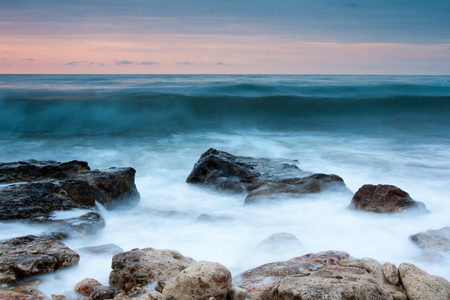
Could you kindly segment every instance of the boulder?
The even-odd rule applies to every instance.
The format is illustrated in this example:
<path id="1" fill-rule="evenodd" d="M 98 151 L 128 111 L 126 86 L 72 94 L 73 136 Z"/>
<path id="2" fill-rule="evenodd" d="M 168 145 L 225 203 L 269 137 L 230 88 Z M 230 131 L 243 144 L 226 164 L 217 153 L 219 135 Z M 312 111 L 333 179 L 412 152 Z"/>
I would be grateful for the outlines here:
<path id="1" fill-rule="evenodd" d="M 354 195 L 349 206 L 349 208 L 363 211 L 379 213 L 385 213 L 404 212 L 408 211 L 413 212 L 428 212 L 428 211 L 423 203 L 413 200 L 409 195 L 409 194 L 395 186 L 389 185 L 374 185 L 368 184 L 362 186 Z"/>
<path id="2" fill-rule="evenodd" d="M 271 235 L 265 239 L 257 245 L 257 250 L 265 252 L 283 252 L 297 249 L 298 250 L 303 248 L 303 244 L 301 242 L 296 236 L 289 233 L 276 233 Z"/>
<path id="3" fill-rule="evenodd" d="M 137 286 L 145 286 L 150 283 L 160 280 L 168 281 L 175 276 L 188 267 L 192 266 L 195 262 L 192 258 L 186 257 L 174 250 L 161 250 L 150 248 L 134 249 L 130 251 L 120 253 L 113 256 L 112 261 L 112 270 L 109 277 L 109 282 L 111 286 L 128 291 Z"/>
<path id="4" fill-rule="evenodd" d="M 0 282 L 8 283 L 17 281 L 28 276 L 53 272 L 62 268 L 74 265 L 78 263 L 80 256 L 61 242 L 53 239 L 47 236 L 41 236 L 39 237 L 30 235 L 7 240 L 0 243 Z"/>
<path id="5" fill-rule="evenodd" d="M 450 251 L 450 227 L 445 227 L 438 230 L 429 230 L 425 232 L 418 233 L 410 236 L 410 239 L 417 245 L 422 248 L 427 250 L 446 251 Z"/>
<path id="6" fill-rule="evenodd" d="M 208 299 L 213 298 L 216 300 L 226 300 L 229 290 L 232 286 L 232 276 L 228 269 L 219 263 L 205 261 L 201 261 L 196 264 L 182 271 L 168 282 L 163 289 L 163 294 L 167 300 L 183 300 Z"/>
<path id="7" fill-rule="evenodd" d="M 318 193 L 324 190 L 329 190 L 334 189 L 344 191 L 348 191 L 342 178 L 336 175 L 318 174 L 313 174 L 313 175 L 301 178 L 291 178 L 272 181 L 274 180 L 264 180 L 256 182 L 248 186 L 247 189 L 249 193 L 246 198 L 244 204 L 249 204 L 258 203 L 264 201 L 283 198 L 283 196 L 296 197 L 306 194 Z"/>
<path id="8" fill-rule="evenodd" d="M 399 276 L 398 269 L 394 264 L 387 262 L 382 265 L 382 267 L 383 273 L 386 279 L 390 284 L 394 285 L 398 285 L 399 283 Z"/>
<path id="9" fill-rule="evenodd" d="M 95 279 L 91 278 L 86 278 L 81 281 L 77 283 L 74 289 L 74 291 L 80 294 L 85 296 L 89 296 L 92 292 L 93 288 L 96 286 L 102 286 L 102 284 Z"/>
<path id="10" fill-rule="evenodd" d="M 450 299 L 450 282 L 443 278 L 435 275 L 430 275 L 413 264 L 407 263 L 401 263 L 398 268 L 401 281 L 406 291 L 407 295 L 410 300 L 420 300 L 425 299 L 442 300 L 446 300 Z"/>

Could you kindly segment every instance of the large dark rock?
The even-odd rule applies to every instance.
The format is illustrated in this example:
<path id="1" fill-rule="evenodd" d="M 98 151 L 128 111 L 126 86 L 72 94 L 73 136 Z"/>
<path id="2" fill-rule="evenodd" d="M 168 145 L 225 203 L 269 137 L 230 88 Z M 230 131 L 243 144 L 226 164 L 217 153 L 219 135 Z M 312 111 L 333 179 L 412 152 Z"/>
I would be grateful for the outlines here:
<path id="1" fill-rule="evenodd" d="M 60 269 L 68 266 L 72 266 L 78 263 L 80 256 L 61 242 L 53 239 L 47 236 L 40 236 L 40 237 L 29 235 L 4 241 L 0 243 L 0 282 L 5 283 L 15 282 L 28 276 L 53 272 Z"/>
<path id="2" fill-rule="evenodd" d="M 291 160 L 271 159 L 262 158 L 258 159 L 247 157 L 235 156 L 225 152 L 214 149 L 210 149 L 202 154 L 200 158 L 194 166 L 186 181 L 187 183 L 213 186 L 222 190 L 228 190 L 236 192 L 249 192 L 244 204 L 249 204 L 267 200 L 279 199 L 284 196 L 297 197 L 304 194 L 317 193 L 326 189 L 333 188 L 338 188 L 339 190 L 349 192 L 341 178 L 335 175 L 315 174 L 301 170 L 295 165 L 296 161 Z"/>
<path id="3" fill-rule="evenodd" d="M 429 230 L 425 232 L 418 233 L 410 236 L 410 239 L 420 247 L 429 250 L 446 251 L 450 251 L 450 227 L 445 227 L 438 230 Z"/>
<path id="4" fill-rule="evenodd" d="M 69 234 L 73 232 L 80 234 L 91 234 L 104 227 L 104 220 L 95 209 L 96 201 L 109 209 L 121 205 L 136 205 L 139 201 L 140 197 L 135 185 L 135 170 L 131 168 L 111 168 L 104 170 L 95 170 L 91 171 L 86 162 L 74 161 L 63 163 L 52 161 L 42 161 L 30 160 L 28 161 L 0 163 L 0 181 L 7 185 L 0 187 L 0 220 L 25 220 L 29 222 L 46 223 L 55 227 L 60 233 Z M 74 209 L 87 209 L 83 216 L 62 220 L 53 219 L 52 213 L 58 211 L 64 211 Z"/>
<path id="5" fill-rule="evenodd" d="M 358 210 L 379 213 L 385 213 L 404 212 L 408 211 L 413 212 L 428 212 L 428 211 L 423 203 L 413 200 L 408 193 L 392 185 L 374 185 L 368 184 L 362 186 L 354 195 L 349 207 L 350 208 Z"/>

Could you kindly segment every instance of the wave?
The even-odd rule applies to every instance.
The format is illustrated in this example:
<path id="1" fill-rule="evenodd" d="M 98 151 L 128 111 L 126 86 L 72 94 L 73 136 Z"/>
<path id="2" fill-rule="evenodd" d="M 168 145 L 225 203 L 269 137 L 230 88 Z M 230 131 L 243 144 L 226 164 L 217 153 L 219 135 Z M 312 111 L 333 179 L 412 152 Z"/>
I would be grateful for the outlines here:
<path id="1" fill-rule="evenodd" d="M 450 96 L 421 95 L 417 96 L 405 95 L 369 96 L 353 93 L 353 97 L 309 96 L 271 94 L 255 85 L 244 84 L 234 88 L 241 89 L 238 95 L 223 95 L 216 89 L 213 93 L 204 91 L 190 94 L 166 93 L 152 91 L 126 90 L 75 90 L 67 91 L 43 90 L 7 91 L 0 99 L 0 131 L 1 135 L 16 134 L 22 135 L 49 134 L 147 134 L 153 132 L 174 132 L 199 129 L 236 128 L 244 127 L 269 128 L 289 130 L 302 129 L 351 127 L 358 129 L 390 126 L 413 130 L 436 126 L 448 129 L 450 117 Z M 254 95 L 243 95 L 254 89 L 266 96 Z M 242 89 L 248 91 L 243 94 Z M 322 94 L 315 91 L 315 95 Z"/>

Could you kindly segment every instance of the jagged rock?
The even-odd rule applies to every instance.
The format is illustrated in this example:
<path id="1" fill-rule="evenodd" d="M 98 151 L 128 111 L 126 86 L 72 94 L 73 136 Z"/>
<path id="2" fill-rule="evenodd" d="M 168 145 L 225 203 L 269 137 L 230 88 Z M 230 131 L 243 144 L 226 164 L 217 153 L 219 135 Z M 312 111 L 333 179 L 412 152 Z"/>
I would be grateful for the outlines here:
<path id="1" fill-rule="evenodd" d="M 445 227 L 438 230 L 429 230 L 425 232 L 418 233 L 410 236 L 410 239 L 420 247 L 427 250 L 446 251 L 450 251 L 450 227 Z"/>
<path id="2" fill-rule="evenodd" d="M 420 300 L 425 299 L 442 300 L 446 300 L 450 299 L 450 282 L 440 276 L 430 275 L 413 264 L 407 263 L 401 263 L 398 268 L 401 281 L 406 291 L 407 295 L 410 300 Z"/>
<path id="3" fill-rule="evenodd" d="M 393 285 L 398 285 L 399 283 L 399 276 L 398 269 L 394 264 L 387 262 L 382 265 L 382 267 L 383 273 L 388 282 Z"/>
<path id="4" fill-rule="evenodd" d="M 182 271 L 168 282 L 163 289 L 163 294 L 167 300 L 173 299 L 180 300 L 205 299 L 226 300 L 229 290 L 232 286 L 232 279 L 231 274 L 227 268 L 219 263 L 205 261 L 201 261 L 196 264 Z"/>
<path id="5" fill-rule="evenodd" d="M 92 291 L 89 297 L 89 300 L 98 300 L 113 299 L 118 293 L 118 291 L 113 288 L 114 287 L 97 285 L 93 287 Z"/>
<path id="6" fill-rule="evenodd" d="M 86 278 L 81 281 L 77 283 L 74 289 L 74 291 L 78 293 L 83 295 L 88 296 L 92 293 L 93 288 L 96 286 L 101 286 L 102 284 L 95 279 L 91 278 Z"/>
<path id="7" fill-rule="evenodd" d="M 79 249 L 79 251 L 87 252 L 91 254 L 102 255 L 114 255 L 123 252 L 124 250 L 120 247 L 116 245 L 112 244 L 107 244 L 103 245 L 95 246 L 84 247 Z"/>
<path id="8" fill-rule="evenodd" d="M 383 213 L 390 212 L 388 213 L 411 211 L 424 213 L 428 211 L 423 203 L 414 200 L 404 191 L 392 185 L 374 185 L 368 184 L 362 186 L 354 195 L 349 207 L 350 208 L 358 210 L 379 213 Z"/>
<path id="9" fill-rule="evenodd" d="M 90 211 L 82 216 L 64 219 L 58 219 L 56 220 L 51 218 L 47 219 L 45 223 L 49 224 L 57 229 L 59 234 L 63 234 L 67 237 L 68 236 L 81 236 L 93 234 L 97 232 L 105 226 L 105 221 L 101 215 L 97 212 Z"/>
<path id="10" fill-rule="evenodd" d="M 75 161 L 77 160 L 62 163 L 54 161 L 48 161 L 26 160 L 27 161 L 9 162 L 0 163 L 0 183 L 28 182 L 45 180 L 50 179 L 64 179 L 76 177 L 77 174 L 90 171 L 90 169 L 87 162 L 81 161 Z"/>
<path id="11" fill-rule="evenodd" d="M 265 239 L 257 245 L 257 250 L 265 252 L 283 252 L 287 250 L 299 249 L 303 248 L 303 244 L 301 242 L 296 236 L 289 233 L 275 233 Z"/>
<path id="12" fill-rule="evenodd" d="M 29 235 L 4 241 L 0 243 L 0 282 L 14 282 L 28 276 L 53 272 L 65 267 L 74 265 L 78 263 L 80 257 L 77 253 L 67 247 L 66 245 L 47 236 L 40 236 L 40 237 Z"/>
<path id="13" fill-rule="evenodd" d="M 192 258 L 186 257 L 174 250 L 161 250 L 150 248 L 143 249 L 135 249 L 114 255 L 112 259 L 112 272 L 110 273 L 109 280 L 110 285 L 119 289 L 124 289 L 128 291 L 125 286 L 129 283 L 139 286 L 144 286 L 150 283 L 160 280 L 168 280 L 177 275 L 186 268 L 196 263 Z"/>

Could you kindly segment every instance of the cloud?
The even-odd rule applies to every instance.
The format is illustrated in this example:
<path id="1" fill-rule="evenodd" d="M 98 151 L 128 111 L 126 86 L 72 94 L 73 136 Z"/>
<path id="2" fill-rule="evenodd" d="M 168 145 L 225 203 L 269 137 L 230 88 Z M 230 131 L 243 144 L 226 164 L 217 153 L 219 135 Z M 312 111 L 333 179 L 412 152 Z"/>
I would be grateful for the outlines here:
<path id="1" fill-rule="evenodd" d="M 175 65 L 194 65 L 195 63 L 187 61 L 183 61 L 185 62 L 175 62 Z"/>
<path id="2" fill-rule="evenodd" d="M 141 64 L 139 65 L 159 65 L 159 63 L 152 61 L 144 61 L 139 63 Z"/>
<path id="3" fill-rule="evenodd" d="M 129 65 L 134 63 L 134 62 L 127 60 L 120 60 L 122 61 L 115 60 L 115 65 Z"/>

